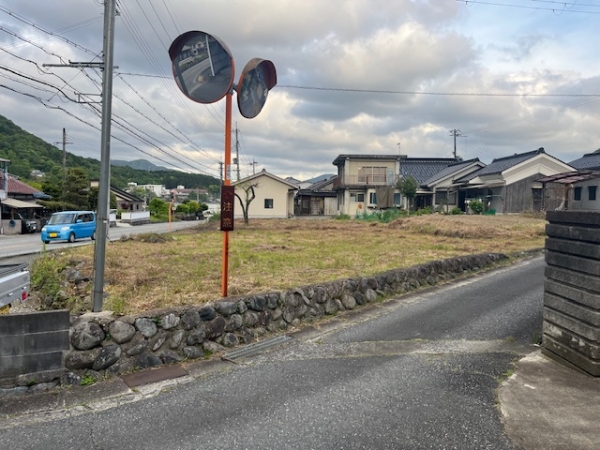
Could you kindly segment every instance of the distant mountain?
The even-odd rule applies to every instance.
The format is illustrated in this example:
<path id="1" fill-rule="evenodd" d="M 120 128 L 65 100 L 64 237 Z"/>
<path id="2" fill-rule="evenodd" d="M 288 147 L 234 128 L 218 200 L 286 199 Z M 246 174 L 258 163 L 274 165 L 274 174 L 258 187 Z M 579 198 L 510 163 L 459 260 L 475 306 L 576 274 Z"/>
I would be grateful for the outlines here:
<path id="1" fill-rule="evenodd" d="M 55 146 L 24 130 L 5 117 L 0 114 L 0 158 L 10 160 L 8 171 L 24 180 L 30 179 L 32 172 L 38 171 L 45 175 L 42 181 L 58 184 L 62 179 L 62 151 Z M 168 190 L 183 184 L 186 188 L 207 188 L 211 185 L 219 186 L 220 182 L 218 178 L 204 174 L 190 173 L 156 166 L 147 161 L 142 170 L 132 168 L 128 164 L 120 166 L 111 161 L 111 184 L 119 188 L 125 188 L 129 182 L 134 182 L 139 185 L 148 184 L 164 185 Z M 100 178 L 100 160 L 78 156 L 72 153 L 66 152 L 66 168 L 82 168 L 90 180 Z"/>
<path id="2" fill-rule="evenodd" d="M 159 171 L 168 170 L 166 167 L 160 166 L 154 164 L 149 161 L 142 159 L 132 160 L 134 161 L 116 160 L 111 160 L 111 166 L 123 166 L 130 167 L 137 170 L 152 171 Z"/>
<path id="3" fill-rule="evenodd" d="M 305 180 L 305 182 L 316 183 L 330 178 L 337 175 L 338 174 L 324 174 L 308 180 Z"/>

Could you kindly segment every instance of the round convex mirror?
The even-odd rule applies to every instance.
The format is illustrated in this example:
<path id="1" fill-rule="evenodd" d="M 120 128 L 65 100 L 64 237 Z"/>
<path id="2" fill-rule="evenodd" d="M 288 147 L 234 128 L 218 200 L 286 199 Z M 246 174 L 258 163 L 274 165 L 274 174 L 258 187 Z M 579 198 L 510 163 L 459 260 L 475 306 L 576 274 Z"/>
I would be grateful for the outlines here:
<path id="1" fill-rule="evenodd" d="M 276 85 L 277 80 L 276 71 L 274 65 L 271 61 L 265 60 L 258 58 L 254 58 L 248 62 L 244 68 L 237 87 L 238 94 L 237 99 L 239 111 L 245 118 L 254 118 L 260 113 L 266 101 L 269 90 Z"/>
<path id="2" fill-rule="evenodd" d="M 169 53 L 172 63 L 173 76 L 180 90 L 189 98 L 194 101 L 206 104 L 215 102 L 221 99 L 231 90 L 234 74 L 234 62 L 230 51 L 226 44 L 217 37 L 201 31 L 191 31 L 181 35 L 173 41 L 169 49 Z"/>

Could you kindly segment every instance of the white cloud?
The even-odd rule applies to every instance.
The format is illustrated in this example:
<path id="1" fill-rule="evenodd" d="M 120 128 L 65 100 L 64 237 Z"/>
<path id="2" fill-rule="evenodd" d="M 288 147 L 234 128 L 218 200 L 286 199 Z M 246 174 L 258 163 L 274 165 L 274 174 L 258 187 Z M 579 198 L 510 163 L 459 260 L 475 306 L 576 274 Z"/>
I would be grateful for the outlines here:
<path id="1" fill-rule="evenodd" d="M 121 72 L 162 76 L 166 78 L 124 75 L 114 80 L 114 113 L 156 144 L 151 146 L 113 127 L 113 133 L 146 153 L 113 139 L 111 150 L 113 159 L 150 159 L 148 153 L 188 171 L 192 168 L 218 176 L 218 161 L 223 159 L 225 101 L 210 105 L 195 104 L 181 94 L 173 81 L 166 48 L 179 33 L 194 29 L 216 34 L 227 43 L 236 61 L 236 83 L 241 69 L 252 56 L 273 60 L 279 79 L 259 117 L 248 121 L 238 114 L 235 97 L 233 119 L 239 128 L 242 174 L 252 173 L 252 161 L 278 175 L 303 179 L 336 171 L 332 162 L 339 153 L 402 153 L 411 156 L 450 157 L 454 146 L 448 130 L 457 128 L 469 136 L 458 140 L 458 153 L 465 158 L 478 157 L 488 163 L 493 158 L 543 147 L 551 154 L 567 162 L 597 148 L 598 97 L 535 97 L 526 94 L 599 94 L 600 73 L 595 37 L 595 16 L 590 14 L 554 14 L 550 11 L 463 4 L 454 1 L 398 0 L 238 0 L 223 2 L 212 0 L 150 0 L 141 3 L 123 2 L 116 22 L 115 61 Z M 6 9 L 97 54 L 102 50 L 102 7 L 95 0 L 63 0 L 59 9 L 54 2 L 0 0 L 0 26 L 30 41 L 24 43 L 7 32 L 0 32 L 0 47 L 40 64 L 59 62 L 58 54 L 66 61 L 90 61 L 94 56 L 9 15 Z M 1 113 L 25 129 L 51 143 L 59 141 L 64 126 L 73 142 L 67 150 L 89 157 L 99 157 L 100 133 L 58 110 L 45 108 L 40 102 L 0 88 Z M 0 77 L 0 84 L 40 97 L 45 103 L 63 108 L 84 121 L 99 125 L 99 118 L 86 107 L 61 101 L 57 96 L 24 85 L 25 79 L 15 81 Z M 97 94 L 100 72 L 87 69 L 89 78 L 74 68 L 48 69 L 68 82 L 64 92 L 75 99 L 74 91 Z M 51 74 L 42 76 L 34 65 L 3 52 L 0 66 L 21 71 L 57 86 L 66 84 Z M 422 95 L 414 91 L 473 95 Z"/>

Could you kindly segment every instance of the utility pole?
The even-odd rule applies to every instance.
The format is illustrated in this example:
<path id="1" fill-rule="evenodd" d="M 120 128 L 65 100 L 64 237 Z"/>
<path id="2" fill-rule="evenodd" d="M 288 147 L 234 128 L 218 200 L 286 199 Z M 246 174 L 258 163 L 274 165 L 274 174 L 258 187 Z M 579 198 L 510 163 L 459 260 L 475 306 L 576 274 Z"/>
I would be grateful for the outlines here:
<path id="1" fill-rule="evenodd" d="M 456 138 L 459 137 L 468 137 L 459 130 L 455 129 L 452 130 L 448 130 L 450 131 L 450 136 L 452 136 L 454 141 L 454 149 L 453 153 L 454 159 L 458 159 L 457 154 L 457 143 Z"/>
<path id="2" fill-rule="evenodd" d="M 62 158 L 62 198 L 64 202 L 66 192 L 66 144 L 72 144 L 72 142 L 67 142 L 66 137 L 66 130 L 67 129 L 63 128 L 62 137 L 62 149 L 63 153 Z M 61 142 L 55 142 L 55 144 L 59 144 Z"/>
<path id="3" fill-rule="evenodd" d="M 104 295 L 105 256 L 107 235 L 109 219 L 110 183 L 110 140 L 112 101 L 113 66 L 114 52 L 114 30 L 116 10 L 116 0 L 105 0 L 104 21 L 104 39 L 103 60 L 104 64 L 103 71 L 101 153 L 101 165 L 97 211 L 98 211 L 94 271 L 93 312 L 101 311 Z"/>
<path id="4" fill-rule="evenodd" d="M 105 256 L 109 219 L 110 181 L 110 131 L 111 127 L 113 70 L 118 67 L 113 65 L 114 57 L 114 35 L 116 8 L 116 0 L 104 0 L 104 29 L 103 62 L 71 62 L 67 65 L 43 64 L 44 67 L 96 68 L 103 70 L 102 91 L 102 115 L 101 138 L 101 162 L 97 211 L 97 223 L 94 262 L 94 286 L 92 294 L 94 312 L 101 312 L 104 296 Z"/>
<path id="5" fill-rule="evenodd" d="M 247 164 L 253 166 L 253 175 L 255 175 L 255 168 L 258 163 L 258 162 L 253 159 L 252 163 Z"/>

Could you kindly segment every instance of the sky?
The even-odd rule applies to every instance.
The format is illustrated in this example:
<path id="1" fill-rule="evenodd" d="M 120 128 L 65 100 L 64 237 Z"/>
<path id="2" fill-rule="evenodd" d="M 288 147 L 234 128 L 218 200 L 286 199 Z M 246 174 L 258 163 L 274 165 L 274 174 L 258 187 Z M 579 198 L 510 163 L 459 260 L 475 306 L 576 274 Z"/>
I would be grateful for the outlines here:
<path id="1" fill-rule="evenodd" d="M 130 160 L 145 159 L 158 165 L 220 177 L 219 163 L 224 160 L 225 98 L 211 104 L 196 103 L 183 95 L 174 80 L 168 50 L 175 37 L 193 29 L 216 36 L 230 48 L 235 64 L 235 85 L 248 61 L 256 57 L 272 61 L 277 71 L 277 85 L 270 90 L 262 111 L 252 119 L 244 118 L 238 110 L 235 91 L 233 95 L 232 154 L 239 152 L 241 178 L 263 169 L 278 176 L 305 180 L 338 170 L 332 163 L 339 154 L 401 154 L 409 157 L 452 158 L 455 144 L 450 130 L 461 131 L 456 139 L 457 155 L 464 159 L 478 158 L 483 162 L 544 147 L 547 153 L 567 163 L 600 148 L 600 47 L 597 43 L 600 0 L 275 0 L 118 0 L 115 27 L 111 140 L 110 159 Z M 62 149 L 62 128 L 66 128 L 68 152 L 100 160 L 100 108 L 102 73 L 98 68 L 47 67 L 43 64 L 67 65 L 71 62 L 102 62 L 104 2 L 97 0 L 0 0 L 0 113 L 25 130 Z"/>

